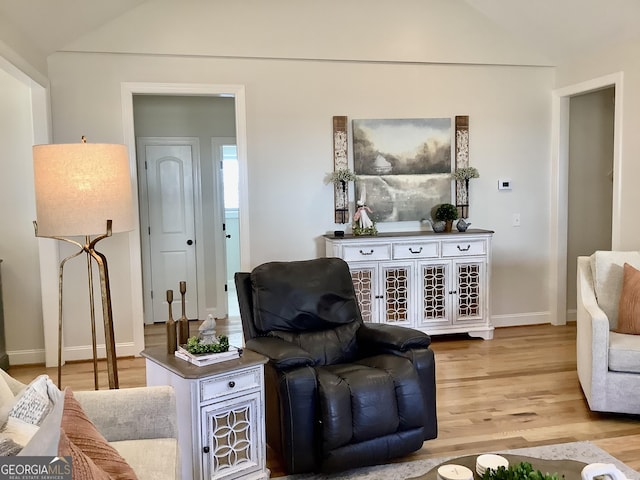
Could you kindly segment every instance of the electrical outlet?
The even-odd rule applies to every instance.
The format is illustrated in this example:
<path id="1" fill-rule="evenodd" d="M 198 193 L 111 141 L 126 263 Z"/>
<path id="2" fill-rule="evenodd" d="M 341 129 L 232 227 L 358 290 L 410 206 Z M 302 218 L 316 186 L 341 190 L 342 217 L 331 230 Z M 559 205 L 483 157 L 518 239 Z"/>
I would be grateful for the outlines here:
<path id="1" fill-rule="evenodd" d="M 521 221 L 520 214 L 518 213 L 514 213 L 512 216 L 512 226 L 517 227 L 518 227 L 521 225 Z"/>

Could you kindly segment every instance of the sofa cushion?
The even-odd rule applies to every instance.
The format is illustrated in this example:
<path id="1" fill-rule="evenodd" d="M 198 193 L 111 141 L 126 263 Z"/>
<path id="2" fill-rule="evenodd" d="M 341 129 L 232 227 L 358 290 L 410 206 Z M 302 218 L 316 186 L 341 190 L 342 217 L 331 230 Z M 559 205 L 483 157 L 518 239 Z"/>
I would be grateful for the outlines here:
<path id="1" fill-rule="evenodd" d="M 619 372 L 636 373 L 640 374 L 640 336 L 636 335 L 632 335 L 622 334 L 614 332 L 610 332 L 609 337 L 609 355 L 608 359 L 609 365 L 609 370 Z"/>
<path id="2" fill-rule="evenodd" d="M 320 258 L 312 260 L 288 262 L 270 262 L 257 267 L 250 273 L 254 305 L 254 323 L 261 332 L 269 332 L 273 330 L 286 331 L 304 331 L 323 330 L 356 321 L 361 322 L 360 312 L 358 307 L 348 266 L 343 260 L 336 258 Z"/>
<path id="3" fill-rule="evenodd" d="M 617 325 L 618 313 L 620 296 L 622 291 L 623 277 L 623 267 L 624 263 L 628 263 L 636 268 L 640 269 L 640 253 L 636 251 L 596 251 L 591 257 L 591 263 L 594 282 L 594 289 L 598 304 L 608 317 L 610 329 L 615 329 Z"/>
<path id="4" fill-rule="evenodd" d="M 86 415 L 80 404 L 75 398 L 71 389 L 67 388 L 65 392 L 63 413 L 61 427 L 69 440 L 76 446 L 110 477 L 116 479 L 136 479 L 137 477 L 133 470 L 124 459 L 106 440 L 100 433 Z"/>
<path id="5" fill-rule="evenodd" d="M 640 271 L 627 263 L 624 264 L 623 283 L 619 304 L 618 320 L 615 332 L 625 334 L 631 334 L 636 335 L 640 334 Z"/>
<path id="6" fill-rule="evenodd" d="M 148 480 L 173 479 L 180 474 L 181 465 L 179 461 L 179 450 L 177 440 L 172 438 L 160 438 L 158 439 L 127 440 L 111 442 L 111 446 L 115 448 L 118 452 L 137 473 L 139 480 Z"/>

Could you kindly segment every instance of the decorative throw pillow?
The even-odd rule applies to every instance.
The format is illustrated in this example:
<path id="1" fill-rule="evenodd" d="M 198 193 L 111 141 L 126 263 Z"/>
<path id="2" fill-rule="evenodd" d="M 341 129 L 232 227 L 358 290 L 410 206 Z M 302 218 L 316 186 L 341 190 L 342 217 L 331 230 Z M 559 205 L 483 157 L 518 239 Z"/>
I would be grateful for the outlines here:
<path id="1" fill-rule="evenodd" d="M 627 263 L 624 263 L 623 284 L 619 302 L 617 327 L 614 331 L 618 333 L 640 335 L 640 271 Z"/>
<path id="2" fill-rule="evenodd" d="M 40 424 L 42 423 L 53 407 L 53 402 L 49 395 L 49 387 L 53 384 L 47 375 L 40 375 L 35 379 L 20 393 L 16 397 L 8 410 L 8 414 L 6 421 L 2 427 L 1 431 L 3 438 L 9 438 L 17 444 L 23 447 L 28 444 L 31 439 L 37 432 Z"/>
<path id="3" fill-rule="evenodd" d="M 60 428 L 60 437 L 58 451 L 58 457 L 70 456 L 72 461 L 73 480 L 111 480 L 110 476 L 96 465 L 91 458 L 84 454 L 80 448 L 70 441 L 62 428 Z"/>
<path id="4" fill-rule="evenodd" d="M 74 396 L 71 388 L 66 388 L 65 394 L 63 414 L 61 426 L 68 440 L 76 446 L 81 452 L 92 460 L 95 465 L 107 474 L 109 478 L 124 480 L 134 480 L 138 477 L 121 455 L 107 442 L 87 416 L 79 403 Z M 73 466 L 75 472 L 75 462 Z"/>
<path id="5" fill-rule="evenodd" d="M 49 397 L 48 390 L 48 385 L 51 381 L 47 375 L 41 375 L 34 380 L 16 397 L 16 401 L 9 412 L 9 417 L 13 418 L 32 425 L 39 425 L 51 409 L 53 405 Z"/>

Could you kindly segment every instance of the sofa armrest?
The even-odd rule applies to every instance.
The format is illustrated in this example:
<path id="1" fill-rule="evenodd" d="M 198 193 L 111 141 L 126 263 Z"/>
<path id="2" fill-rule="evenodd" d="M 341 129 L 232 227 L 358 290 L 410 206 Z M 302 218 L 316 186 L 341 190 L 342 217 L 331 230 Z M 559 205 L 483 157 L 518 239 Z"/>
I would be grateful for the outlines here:
<path id="1" fill-rule="evenodd" d="M 109 390 L 87 391 L 74 391 L 74 396 L 80 403 L 84 411 L 100 432 L 109 442 L 113 441 L 162 438 L 177 438 L 177 413 L 175 395 L 173 388 L 169 386 L 152 386 Z"/>
<path id="2" fill-rule="evenodd" d="M 578 257 L 577 282 L 577 334 L 576 343 L 578 376 L 589 403 L 593 407 L 593 402 L 598 402 L 598 398 L 604 396 L 605 386 L 605 376 L 608 370 L 609 331 L 610 327 L 609 319 L 603 310 L 598 305 L 593 285 L 593 278 L 589 257 Z"/>
<path id="3" fill-rule="evenodd" d="M 428 348 L 431 342 L 430 336 L 423 332 L 413 329 L 394 325 L 376 324 L 364 324 L 357 330 L 357 340 L 360 348 L 369 354 L 379 352 L 398 351 L 403 352 L 415 348 Z"/>
<path id="4" fill-rule="evenodd" d="M 278 370 L 311 366 L 315 364 L 314 358 L 305 350 L 295 345 L 280 338 L 274 337 L 257 337 L 246 341 L 245 347 L 249 349 L 255 351 L 269 358 L 270 363 Z"/>

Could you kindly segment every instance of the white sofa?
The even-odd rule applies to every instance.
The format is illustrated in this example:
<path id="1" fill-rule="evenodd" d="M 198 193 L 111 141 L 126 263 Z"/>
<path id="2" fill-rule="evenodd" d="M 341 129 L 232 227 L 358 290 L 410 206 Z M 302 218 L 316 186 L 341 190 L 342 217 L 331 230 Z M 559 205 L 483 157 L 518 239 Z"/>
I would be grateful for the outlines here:
<path id="1" fill-rule="evenodd" d="M 599 251 L 588 257 L 584 256 L 578 257 L 577 278 L 577 370 L 580 383 L 591 410 L 595 411 L 640 414 L 640 336 L 622 334 L 611 331 L 617 327 L 618 305 L 622 288 L 624 263 L 628 263 L 640 270 L 640 252 L 621 252 Z"/>
<path id="2" fill-rule="evenodd" d="M 180 458 L 177 437 L 177 414 L 174 388 L 167 386 L 155 386 L 109 390 L 87 391 L 74 391 L 73 394 L 86 414 L 110 445 L 114 447 L 133 469 L 140 480 L 179 479 L 181 471 Z M 56 435 L 51 437 L 51 441 L 33 438 L 20 454 L 33 455 L 56 455 L 58 442 L 60 417 L 52 430 Z M 0 369 L 0 375 L 15 396 L 24 389 L 24 385 Z M 63 407 L 59 407 L 60 415 Z M 46 430 L 42 425 L 40 430 Z"/>

